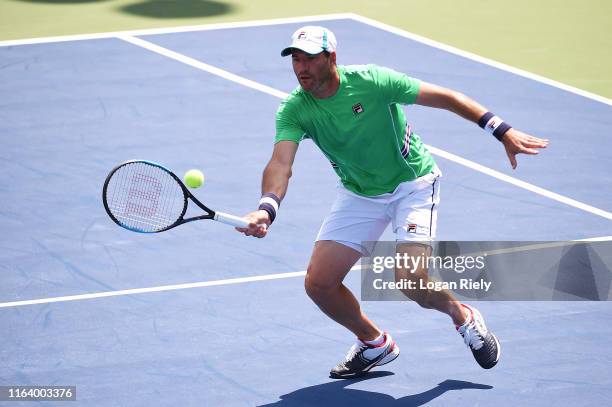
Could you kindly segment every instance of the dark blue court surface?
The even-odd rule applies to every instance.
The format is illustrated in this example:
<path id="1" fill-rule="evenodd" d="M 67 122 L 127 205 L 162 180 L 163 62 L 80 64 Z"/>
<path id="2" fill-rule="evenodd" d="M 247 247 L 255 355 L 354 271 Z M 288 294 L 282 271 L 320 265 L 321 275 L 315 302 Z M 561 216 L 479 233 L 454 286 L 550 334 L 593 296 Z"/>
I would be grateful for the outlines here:
<path id="1" fill-rule="evenodd" d="M 397 361 L 360 380 L 336 381 L 327 378 L 329 369 L 343 357 L 353 341 L 352 335 L 326 318 L 304 294 L 301 273 L 270 280 L 239 282 L 230 279 L 305 271 L 315 235 L 334 198 L 336 179 L 328 163 L 309 141 L 301 145 L 287 197 L 267 239 L 249 239 L 218 223 L 198 222 L 157 235 L 140 235 L 119 228 L 107 218 L 101 203 L 101 187 L 108 170 L 125 159 L 144 158 L 162 163 L 180 174 L 193 167 L 204 170 L 208 182 L 195 194 L 211 207 L 240 215 L 253 209 L 259 198 L 261 172 L 272 150 L 277 97 L 206 72 L 117 38 L 0 47 L 0 304 L 0 385 L 76 385 L 78 405 L 89 406 L 269 406 L 568 405 L 605 405 L 612 397 L 612 305 L 608 302 L 485 302 L 476 304 L 502 342 L 502 359 L 492 371 L 480 370 L 446 316 L 408 303 L 363 303 L 368 316 L 394 335 L 403 353 Z M 567 204 L 502 181 L 446 158 L 436 158 L 444 174 L 438 227 L 440 240 L 571 240 L 612 235 L 611 158 L 612 106 L 460 57 L 356 21 L 336 20 L 324 22 L 338 36 L 340 64 L 373 63 L 389 66 L 419 78 L 457 89 L 475 98 L 525 132 L 551 139 L 551 146 L 538 157 L 519 156 L 519 168 L 512 172 L 500 144 L 475 126 L 443 111 L 409 106 L 406 112 L 416 131 L 430 145 L 587 205 Z M 296 86 L 289 60 L 278 55 L 300 23 L 141 36 L 146 41 L 286 93 Z M 218 285 L 92 298 L 57 297 L 219 280 Z M 350 273 L 347 285 L 359 292 L 359 272 Z"/>

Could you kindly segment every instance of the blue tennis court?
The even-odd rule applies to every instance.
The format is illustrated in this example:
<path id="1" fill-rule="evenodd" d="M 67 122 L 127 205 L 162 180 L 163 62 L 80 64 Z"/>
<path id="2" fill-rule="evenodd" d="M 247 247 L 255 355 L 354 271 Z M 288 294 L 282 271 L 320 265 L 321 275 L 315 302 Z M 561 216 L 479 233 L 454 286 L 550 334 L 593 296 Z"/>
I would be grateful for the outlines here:
<path id="1" fill-rule="evenodd" d="M 316 234 L 333 201 L 337 179 L 329 163 L 310 142 L 301 143 L 288 193 L 277 221 L 265 239 L 250 239 L 214 222 L 195 222 L 158 235 L 134 234 L 115 226 L 105 213 L 100 191 L 108 171 L 122 161 L 138 158 L 160 162 L 180 175 L 190 168 L 202 168 L 207 182 L 195 195 L 213 208 L 240 215 L 252 210 L 259 200 L 261 173 L 271 153 L 274 136 L 274 115 L 281 97 L 297 86 L 289 60 L 278 55 L 302 21 L 243 24 L 214 27 L 102 35 L 68 40 L 0 43 L 0 274 L 0 325 L 3 345 L 0 351 L 0 385 L 76 385 L 78 405 L 95 406 L 177 405 L 184 406 L 256 406 L 581 405 L 602 405 L 612 398 L 611 304 L 607 302 L 483 302 L 478 305 L 502 343 L 502 360 L 490 372 L 480 369 L 445 316 L 406 302 L 366 302 L 361 305 L 372 319 L 394 335 L 403 352 L 398 360 L 361 379 L 337 381 L 326 377 L 354 340 L 351 334 L 325 317 L 303 292 L 303 276 Z M 476 127 L 446 112 L 409 106 L 406 113 L 415 130 L 430 147 L 443 173 L 438 232 L 439 240 L 573 240 L 612 236 L 612 182 L 611 165 L 612 102 L 569 91 L 355 18 L 339 18 L 319 22 L 337 33 L 339 64 L 377 63 L 468 94 L 522 130 L 552 142 L 538 157 L 519 156 L 519 168 L 512 172 L 500 143 Z M 348 275 L 348 286 L 359 293 L 359 272 Z"/>

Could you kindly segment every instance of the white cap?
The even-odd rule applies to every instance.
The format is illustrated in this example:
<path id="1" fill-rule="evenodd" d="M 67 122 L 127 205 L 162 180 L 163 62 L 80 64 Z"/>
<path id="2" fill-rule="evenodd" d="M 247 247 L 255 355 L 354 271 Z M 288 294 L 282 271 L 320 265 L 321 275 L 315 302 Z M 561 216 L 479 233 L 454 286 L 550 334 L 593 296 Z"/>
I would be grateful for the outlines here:
<path id="1" fill-rule="evenodd" d="M 292 42 L 290 46 L 282 50 L 281 55 L 284 57 L 290 55 L 293 48 L 295 48 L 310 54 L 318 54 L 321 52 L 326 51 L 331 53 L 336 51 L 337 43 L 335 35 L 329 30 L 323 27 L 317 26 L 304 26 L 295 31 L 292 37 Z"/>

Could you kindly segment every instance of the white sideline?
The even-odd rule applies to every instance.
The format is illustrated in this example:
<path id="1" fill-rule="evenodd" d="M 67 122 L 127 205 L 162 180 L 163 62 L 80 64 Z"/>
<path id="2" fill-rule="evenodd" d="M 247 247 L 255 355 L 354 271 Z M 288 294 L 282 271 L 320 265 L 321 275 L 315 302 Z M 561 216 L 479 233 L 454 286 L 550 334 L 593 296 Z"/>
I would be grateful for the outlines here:
<path id="1" fill-rule="evenodd" d="M 169 285 L 141 288 L 101 292 L 75 295 L 36 299 L 0 303 L 0 308 L 6 308 L 40 304 L 45 304 L 57 302 L 63 302 L 101 298 L 138 294 L 171 291 L 186 289 L 228 285 L 262 281 L 300 277 L 306 275 L 306 271 L 299 271 L 297 272 L 291 272 L 236 278 L 199 282 Z M 358 270 L 361 266 L 355 266 L 350 270 Z"/>
<path id="2" fill-rule="evenodd" d="M 198 31 L 203 31 L 223 29 L 242 28 L 274 25 L 345 19 L 350 19 L 354 15 L 350 13 L 340 13 L 334 14 L 307 16 L 288 18 L 269 19 L 261 20 L 254 20 L 239 22 L 217 23 L 201 25 L 170 27 L 121 31 L 58 36 L 10 40 L 0 41 L 0 47 L 40 44 L 48 43 L 76 41 L 114 38 L 121 35 L 137 36 L 150 35 L 167 34 Z"/>
<path id="3" fill-rule="evenodd" d="M 351 19 L 355 20 L 374 27 L 421 43 L 486 65 L 520 76 L 585 97 L 607 105 L 612 106 L 612 99 L 583 90 L 527 71 L 472 53 L 454 47 L 398 28 L 357 14 L 352 14 Z"/>
<path id="4" fill-rule="evenodd" d="M 492 177 L 511 184 L 537 194 L 559 202 L 607 219 L 612 220 L 612 213 L 595 207 L 573 199 L 520 180 L 472 161 L 429 145 L 425 145 L 431 153 L 482 173 L 486 174 Z"/>
<path id="5" fill-rule="evenodd" d="M 120 39 L 177 61 L 193 67 L 202 70 L 247 87 L 263 92 L 281 99 L 285 98 L 288 94 L 267 86 L 229 72 L 168 49 L 142 39 L 128 35 L 119 35 L 115 37 Z"/>

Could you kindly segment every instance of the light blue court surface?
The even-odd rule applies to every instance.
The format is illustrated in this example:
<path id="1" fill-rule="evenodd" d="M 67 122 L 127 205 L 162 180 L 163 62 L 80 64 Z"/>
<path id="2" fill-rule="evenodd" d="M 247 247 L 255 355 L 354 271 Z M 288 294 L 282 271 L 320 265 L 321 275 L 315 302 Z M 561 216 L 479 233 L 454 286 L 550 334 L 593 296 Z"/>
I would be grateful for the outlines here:
<path id="1" fill-rule="evenodd" d="M 305 270 L 315 235 L 334 198 L 336 179 L 328 163 L 309 141 L 301 145 L 287 197 L 267 239 L 247 239 L 226 226 L 210 222 L 197 222 L 157 235 L 140 235 L 120 229 L 107 218 L 101 203 L 101 186 L 108 171 L 121 161 L 140 157 L 159 162 L 181 174 L 193 166 L 204 169 L 208 183 L 195 194 L 213 208 L 240 215 L 253 209 L 258 201 L 261 172 L 271 152 L 278 98 L 117 38 L 0 47 L 0 336 L 0 385 L 76 385 L 78 402 L 70 405 L 97 406 L 313 406 L 520 405 L 599 406 L 612 399 L 612 305 L 608 302 L 482 302 L 477 305 L 502 342 L 502 360 L 491 372 L 479 368 L 445 316 L 409 303 L 363 303 L 368 316 L 394 335 L 403 352 L 397 361 L 360 380 L 336 381 L 327 378 L 329 369 L 343 357 L 354 338 L 347 331 L 328 320 L 304 294 L 301 274 L 285 274 Z M 478 128 L 446 112 L 409 106 L 408 119 L 427 144 L 491 169 L 481 173 L 458 162 L 436 157 L 444 174 L 439 219 L 439 240 L 572 240 L 612 235 L 611 106 L 438 49 L 347 18 L 324 22 L 339 37 L 339 64 L 374 63 L 391 67 L 427 81 L 457 89 L 475 98 L 523 131 L 551 139 L 551 146 L 538 157 L 519 156 L 519 168 L 512 172 L 500 144 Z M 140 36 L 146 41 L 285 93 L 296 86 L 289 60 L 278 55 L 299 23 L 262 26 Z M 221 280 L 219 285 L 65 301 L 56 297 Z M 554 199 L 490 176 L 492 169 L 562 196 Z M 236 283 L 232 278 L 281 274 L 279 279 Z M 358 293 L 359 272 L 352 272 L 346 282 Z M 15 302 L 53 298 L 37 304 Z"/>

